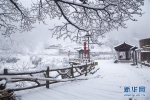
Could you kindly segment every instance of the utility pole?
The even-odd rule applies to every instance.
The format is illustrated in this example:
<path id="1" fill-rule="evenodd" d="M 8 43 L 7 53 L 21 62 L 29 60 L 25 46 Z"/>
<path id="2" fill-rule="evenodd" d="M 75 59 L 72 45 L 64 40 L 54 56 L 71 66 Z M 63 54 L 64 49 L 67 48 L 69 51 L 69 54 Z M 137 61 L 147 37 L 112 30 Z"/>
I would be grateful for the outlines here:
<path id="1" fill-rule="evenodd" d="M 90 43 L 90 41 L 91 35 L 88 33 L 84 36 L 89 39 L 85 40 L 82 41 L 87 41 L 88 43 L 88 53 L 87 58 L 88 56 L 88 62 L 90 62 L 90 52 L 89 45 L 92 44 L 99 44 L 97 43 Z"/>
<path id="2" fill-rule="evenodd" d="M 88 34 L 84 36 L 88 38 L 87 43 L 88 41 L 88 52 L 87 59 L 88 57 L 88 62 L 90 62 L 90 55 L 89 42 L 90 40 L 88 39 L 92 36 L 89 34 Z"/>

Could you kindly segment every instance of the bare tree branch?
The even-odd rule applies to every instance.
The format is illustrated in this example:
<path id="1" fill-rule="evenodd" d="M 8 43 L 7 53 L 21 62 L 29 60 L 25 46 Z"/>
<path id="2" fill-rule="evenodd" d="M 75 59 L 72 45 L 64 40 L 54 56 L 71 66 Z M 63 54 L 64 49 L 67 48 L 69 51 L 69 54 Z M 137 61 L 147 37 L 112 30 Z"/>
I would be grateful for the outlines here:
<path id="1" fill-rule="evenodd" d="M 99 35 L 100 36 L 104 37 L 104 34 L 115 29 L 118 29 L 119 27 L 126 28 L 126 26 L 125 21 L 129 20 L 136 21 L 136 19 L 134 19 L 134 15 L 142 15 L 142 11 L 140 7 L 144 5 L 144 0 L 96 0 L 92 1 L 82 0 L 41 0 L 33 1 L 33 3 L 30 9 L 28 9 L 24 7 L 16 0 L 1 0 L 0 3 L 0 12 L 0 21 L 0 32 L 1 30 L 3 34 L 11 34 L 18 30 L 27 31 L 31 30 L 33 27 L 32 25 L 37 21 L 45 23 L 45 20 L 49 17 L 50 21 L 52 19 L 58 18 L 65 19 L 60 21 L 59 25 L 57 25 L 52 29 L 50 29 L 57 38 L 69 38 L 73 40 L 74 41 L 79 41 L 84 35 L 88 33 L 95 36 L 93 39 L 98 40 Z M 17 27 L 16 23 L 20 22 L 20 27 Z M 10 22 L 14 22 L 11 25 Z"/>
<path id="2" fill-rule="evenodd" d="M 29 10 L 21 5 L 21 4 L 18 3 L 17 0 L 1 0 L 0 3 L 1 4 L 3 4 L 0 7 L 0 26 L 1 24 L 0 29 L 0 31 L 3 35 L 10 36 L 11 34 L 16 32 L 17 31 L 23 32 L 24 31 L 29 31 L 34 27 L 31 25 L 35 23 L 35 20 L 32 15 L 31 15 Z"/>

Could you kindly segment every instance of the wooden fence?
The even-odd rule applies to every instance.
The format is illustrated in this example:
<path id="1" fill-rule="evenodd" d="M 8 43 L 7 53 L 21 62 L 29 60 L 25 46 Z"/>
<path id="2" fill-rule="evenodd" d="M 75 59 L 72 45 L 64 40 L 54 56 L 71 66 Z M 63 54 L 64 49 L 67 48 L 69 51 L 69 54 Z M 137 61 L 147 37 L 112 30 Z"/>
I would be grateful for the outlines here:
<path id="1" fill-rule="evenodd" d="M 82 63 L 93 62 L 92 60 L 86 59 L 69 59 L 69 63 L 78 64 Z"/>
<path id="2" fill-rule="evenodd" d="M 14 72 L 7 70 L 9 69 L 4 69 L 4 72 L 2 73 L 0 73 L 0 79 L 6 79 L 7 81 L 7 83 L 25 82 L 32 82 L 37 83 L 31 86 L 18 88 L 13 88 L 14 91 L 18 91 L 23 90 L 35 88 L 43 86 L 46 86 L 46 88 L 49 88 L 49 85 L 52 84 L 60 82 L 72 81 L 77 80 L 84 80 L 80 78 L 76 78 L 82 75 L 88 75 L 86 74 L 90 72 L 92 73 L 91 71 L 95 68 L 94 66 L 94 62 L 88 62 L 90 63 L 85 62 L 87 63 L 80 65 L 73 65 L 72 63 L 70 67 L 63 68 L 51 69 L 48 66 L 46 70 L 35 71 L 19 72 Z M 41 77 L 37 76 L 39 77 L 35 76 L 39 74 L 39 73 L 44 76 Z M 51 76 L 51 72 L 52 74 L 54 71 L 56 75 L 55 76 Z M 56 73 L 57 71 L 57 75 Z M 58 78 L 59 76 L 59 80 Z M 61 76 L 61 80 L 60 78 Z"/>

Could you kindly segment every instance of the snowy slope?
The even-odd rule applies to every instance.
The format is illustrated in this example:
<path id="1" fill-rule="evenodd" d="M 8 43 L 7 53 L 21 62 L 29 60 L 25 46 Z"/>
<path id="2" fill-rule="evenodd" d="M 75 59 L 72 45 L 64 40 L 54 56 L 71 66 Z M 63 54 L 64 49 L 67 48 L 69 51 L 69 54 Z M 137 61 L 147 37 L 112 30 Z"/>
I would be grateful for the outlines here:
<path id="1" fill-rule="evenodd" d="M 92 75 L 88 75 L 89 80 L 84 81 L 80 81 L 63 83 L 58 84 L 50 85 L 50 89 L 46 89 L 45 87 L 41 88 L 38 90 L 31 90 L 26 93 L 24 93 L 24 91 L 18 93 L 18 94 L 22 94 L 22 100 L 69 100 L 129 100 L 129 98 L 132 98 L 132 100 L 150 100 L 150 74 L 150 68 L 146 67 L 140 68 L 136 68 L 136 66 L 131 66 L 130 64 L 126 63 L 122 63 L 114 64 L 112 60 L 100 60 L 98 61 L 99 65 L 95 67 L 100 68 L 96 74 Z M 146 86 L 145 87 L 146 92 L 129 92 L 129 94 L 142 94 L 146 96 L 123 96 L 127 93 L 123 91 L 125 86 L 130 86 L 130 87 L 134 86 L 138 87 L 142 86 Z"/>

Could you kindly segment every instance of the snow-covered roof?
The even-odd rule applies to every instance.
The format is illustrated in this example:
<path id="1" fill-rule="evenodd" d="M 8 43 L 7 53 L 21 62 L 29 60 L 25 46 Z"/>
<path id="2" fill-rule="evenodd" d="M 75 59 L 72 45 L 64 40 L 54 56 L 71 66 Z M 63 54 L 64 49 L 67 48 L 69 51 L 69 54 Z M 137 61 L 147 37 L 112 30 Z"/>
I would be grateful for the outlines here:
<path id="1" fill-rule="evenodd" d="M 150 52 L 150 51 L 140 51 L 143 52 L 148 52 L 146 53 Z"/>
<path id="2" fill-rule="evenodd" d="M 114 47 L 115 50 L 118 51 L 127 51 L 131 49 L 129 48 L 135 47 L 131 45 L 124 42 L 124 43 L 121 44 Z"/>
<path id="3" fill-rule="evenodd" d="M 124 42 L 115 46 L 114 47 L 114 48 L 119 46 L 125 43 L 126 44 L 130 45 L 130 46 L 134 47 L 134 46 L 128 43 Z"/>
<path id="4" fill-rule="evenodd" d="M 139 47 L 133 46 L 135 47 L 131 47 L 130 50 L 134 50 L 138 48 Z"/>
<path id="5" fill-rule="evenodd" d="M 93 49 L 89 47 L 90 48 L 90 52 L 111 52 L 111 51 L 110 47 L 103 45 L 102 46 L 98 47 L 100 46 L 94 46 L 94 48 Z M 77 48 L 74 49 L 78 51 L 80 50 L 84 50 L 84 48 L 85 47 L 81 46 Z M 88 46 L 87 49 L 88 51 Z"/>
<path id="6" fill-rule="evenodd" d="M 150 48 L 150 45 L 146 45 L 144 46 L 142 47 L 144 48 Z"/>

